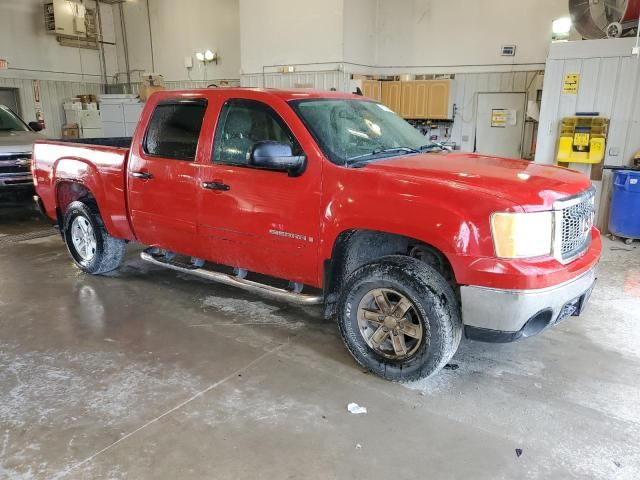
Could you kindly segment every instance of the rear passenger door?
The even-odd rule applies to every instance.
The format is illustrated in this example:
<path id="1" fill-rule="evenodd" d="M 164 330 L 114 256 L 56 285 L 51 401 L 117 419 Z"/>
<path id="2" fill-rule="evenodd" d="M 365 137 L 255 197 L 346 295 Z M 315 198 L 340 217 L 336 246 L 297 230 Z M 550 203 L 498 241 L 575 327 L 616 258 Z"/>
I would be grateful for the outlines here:
<path id="1" fill-rule="evenodd" d="M 139 131 L 133 143 L 128 166 L 127 179 L 129 206 L 132 223 L 136 236 L 142 243 L 167 249 L 183 254 L 202 257 L 204 253 L 197 231 L 197 203 L 200 190 L 198 179 L 198 155 L 202 155 L 199 140 L 207 105 L 206 98 L 179 98 L 161 100 L 155 107 L 148 120 L 147 129 L 142 135 Z"/>
<path id="2" fill-rule="evenodd" d="M 306 170 L 299 176 L 293 177 L 286 173 L 255 168 L 248 165 L 248 155 L 255 143 L 262 141 L 274 141 L 290 144 L 294 155 L 304 155 L 301 138 L 309 135 L 293 112 L 284 102 L 275 107 L 254 99 L 242 98 L 230 98 L 224 101 L 216 126 L 211 158 L 202 166 L 201 183 L 219 185 L 220 189 L 204 189 L 199 210 L 201 234 L 212 250 L 208 257 L 220 263 L 298 282 L 313 284 L 317 282 L 317 252 L 318 248 L 321 163 L 307 154 Z"/>

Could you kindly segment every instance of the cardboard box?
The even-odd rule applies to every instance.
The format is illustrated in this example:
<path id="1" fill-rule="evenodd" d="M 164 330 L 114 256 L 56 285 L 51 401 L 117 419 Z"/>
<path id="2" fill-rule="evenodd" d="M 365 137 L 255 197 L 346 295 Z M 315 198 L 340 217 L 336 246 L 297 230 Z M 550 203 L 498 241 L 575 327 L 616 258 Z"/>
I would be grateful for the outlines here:
<path id="1" fill-rule="evenodd" d="M 157 91 L 165 90 L 165 86 L 153 86 L 141 85 L 139 88 L 139 92 L 140 100 L 144 102 L 148 99 L 150 95 Z"/>
<path id="2" fill-rule="evenodd" d="M 76 139 L 80 138 L 80 132 L 79 125 L 77 124 L 65 124 L 62 129 L 62 138 L 65 139 Z"/>

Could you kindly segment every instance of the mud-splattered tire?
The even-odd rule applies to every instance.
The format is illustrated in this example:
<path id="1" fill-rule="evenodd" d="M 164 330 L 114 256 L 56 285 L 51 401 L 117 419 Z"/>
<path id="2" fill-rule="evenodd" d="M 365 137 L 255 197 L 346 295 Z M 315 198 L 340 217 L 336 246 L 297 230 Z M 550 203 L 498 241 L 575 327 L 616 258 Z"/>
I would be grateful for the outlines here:
<path id="1" fill-rule="evenodd" d="M 117 269 L 122 262 L 125 251 L 125 241 L 112 237 L 106 230 L 96 205 L 91 201 L 84 202 L 76 201 L 70 204 L 65 212 L 63 224 L 63 236 L 70 255 L 78 267 L 84 272 L 96 275 L 107 273 Z"/>
<path id="2" fill-rule="evenodd" d="M 435 269 L 413 258 L 401 256 L 388 256 L 361 267 L 351 274 L 344 288 L 338 304 L 338 325 L 345 345 L 358 363 L 373 373 L 388 380 L 404 383 L 425 378 L 438 372 L 455 354 L 462 337 L 462 323 L 458 303 L 452 287 Z M 396 318 L 407 308 L 402 318 Z M 381 334 L 372 340 L 373 334 Z M 380 303 L 387 308 L 379 308 Z"/>

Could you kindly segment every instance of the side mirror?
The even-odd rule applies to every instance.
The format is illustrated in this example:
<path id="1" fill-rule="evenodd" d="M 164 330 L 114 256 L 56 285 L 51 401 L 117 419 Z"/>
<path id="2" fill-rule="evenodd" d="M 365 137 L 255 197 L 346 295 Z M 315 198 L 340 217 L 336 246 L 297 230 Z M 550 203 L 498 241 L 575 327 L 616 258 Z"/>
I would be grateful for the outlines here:
<path id="1" fill-rule="evenodd" d="M 33 131 L 38 132 L 42 130 L 43 130 L 42 126 L 39 122 L 35 121 L 29 122 L 29 126 Z"/>
<path id="2" fill-rule="evenodd" d="M 298 156 L 294 156 L 290 145 L 283 143 L 272 141 L 263 141 L 255 143 L 250 151 L 248 164 L 253 167 L 277 171 L 286 172 L 291 176 L 298 176 L 303 173 L 306 163 L 306 158 L 304 155 Z"/>

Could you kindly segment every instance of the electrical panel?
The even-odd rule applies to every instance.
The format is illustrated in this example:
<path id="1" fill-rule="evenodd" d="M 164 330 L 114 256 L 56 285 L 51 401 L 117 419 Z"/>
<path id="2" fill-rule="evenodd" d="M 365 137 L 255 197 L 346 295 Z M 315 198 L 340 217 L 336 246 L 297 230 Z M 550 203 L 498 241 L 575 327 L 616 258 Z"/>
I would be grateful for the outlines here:
<path id="1" fill-rule="evenodd" d="M 85 19 L 86 11 L 85 5 L 77 1 L 67 0 L 54 0 L 53 2 L 45 3 L 44 8 L 45 24 L 47 32 L 53 34 L 74 37 L 86 37 L 87 32 L 87 28 Z"/>
<path id="2" fill-rule="evenodd" d="M 51 2 L 44 3 L 44 13 L 45 27 L 47 32 L 55 35 L 60 45 L 77 48 L 98 49 L 98 31 L 96 19 L 96 9 L 86 8 L 84 4 L 78 1 L 72 0 L 55 0 Z"/>

